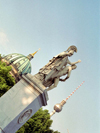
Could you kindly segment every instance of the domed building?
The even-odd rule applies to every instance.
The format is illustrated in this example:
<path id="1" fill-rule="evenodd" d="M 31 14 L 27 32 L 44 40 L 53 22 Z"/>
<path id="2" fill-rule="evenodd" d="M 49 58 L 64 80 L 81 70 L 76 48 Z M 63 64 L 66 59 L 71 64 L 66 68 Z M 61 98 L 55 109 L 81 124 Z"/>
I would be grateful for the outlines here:
<path id="1" fill-rule="evenodd" d="M 10 73 L 15 79 L 17 83 L 19 80 L 20 80 L 22 75 L 24 74 L 31 73 L 31 65 L 30 61 L 34 56 L 37 52 L 37 51 L 32 54 L 30 54 L 27 56 L 21 55 L 23 54 L 14 53 L 4 56 L 1 60 L 1 61 L 6 63 L 7 65 L 12 67 L 12 69 Z"/>

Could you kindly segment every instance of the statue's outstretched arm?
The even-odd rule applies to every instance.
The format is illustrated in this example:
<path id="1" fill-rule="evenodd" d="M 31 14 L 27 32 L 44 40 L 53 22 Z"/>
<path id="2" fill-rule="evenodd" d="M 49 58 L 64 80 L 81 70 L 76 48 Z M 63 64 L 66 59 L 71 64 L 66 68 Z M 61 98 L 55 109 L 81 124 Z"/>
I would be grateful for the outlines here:
<path id="1" fill-rule="evenodd" d="M 68 64 L 73 65 L 77 64 L 78 63 L 82 61 L 80 60 L 79 60 L 75 62 L 70 62 L 68 59 L 67 63 L 68 61 Z"/>

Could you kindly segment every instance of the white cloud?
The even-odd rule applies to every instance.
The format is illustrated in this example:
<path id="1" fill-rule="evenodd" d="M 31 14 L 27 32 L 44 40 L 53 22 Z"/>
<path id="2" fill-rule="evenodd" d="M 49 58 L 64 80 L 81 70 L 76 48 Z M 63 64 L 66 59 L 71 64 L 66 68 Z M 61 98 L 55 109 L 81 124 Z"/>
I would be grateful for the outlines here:
<path id="1" fill-rule="evenodd" d="M 3 53 L 9 54 L 9 53 L 16 52 L 16 50 L 13 45 L 11 44 L 11 41 L 9 41 L 8 37 L 7 36 L 6 33 L 4 33 L 3 31 L 0 31 L 0 53 L 4 52 Z M 9 43 L 10 42 L 10 43 Z"/>
<path id="2" fill-rule="evenodd" d="M 10 51 L 9 46 L 9 40 L 7 36 L 4 32 L 0 31 L 0 54 L 4 53 L 2 54 L 8 53 L 9 49 Z"/>
<path id="3" fill-rule="evenodd" d="M 6 34 L 4 32 L 0 32 L 0 45 L 4 46 L 7 45 L 7 44 L 9 41 Z"/>

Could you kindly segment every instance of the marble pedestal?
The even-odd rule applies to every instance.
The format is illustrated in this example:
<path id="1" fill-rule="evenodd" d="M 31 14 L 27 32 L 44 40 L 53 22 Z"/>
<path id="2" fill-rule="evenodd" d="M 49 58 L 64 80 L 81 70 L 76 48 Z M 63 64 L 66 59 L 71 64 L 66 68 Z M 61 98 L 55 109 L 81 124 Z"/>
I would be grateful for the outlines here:
<path id="1" fill-rule="evenodd" d="M 6 93 L 0 98 L 0 133 L 15 133 L 30 117 L 43 106 L 46 106 L 47 104 L 48 97 L 45 86 L 42 85 L 40 81 L 37 81 L 35 84 L 34 76 L 30 75 L 32 74 L 27 74 L 26 76 L 22 76 L 22 79 Z M 28 78 L 29 77 L 31 78 Z"/>

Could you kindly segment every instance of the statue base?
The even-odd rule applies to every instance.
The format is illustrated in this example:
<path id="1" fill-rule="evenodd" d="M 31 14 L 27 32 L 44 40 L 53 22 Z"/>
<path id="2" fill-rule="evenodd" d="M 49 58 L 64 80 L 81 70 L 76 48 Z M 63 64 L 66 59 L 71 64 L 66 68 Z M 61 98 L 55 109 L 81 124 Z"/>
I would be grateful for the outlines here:
<path id="1" fill-rule="evenodd" d="M 21 80 L 6 93 L 0 98 L 0 133 L 15 133 L 23 124 L 39 110 L 42 106 L 46 106 L 47 104 L 48 97 L 46 89 L 46 87 L 41 84 L 41 82 L 36 81 L 36 83 L 35 84 L 35 79 L 33 75 L 29 74 L 25 75 L 27 76 L 23 75 Z M 27 77 L 31 77 L 30 79 Z"/>

